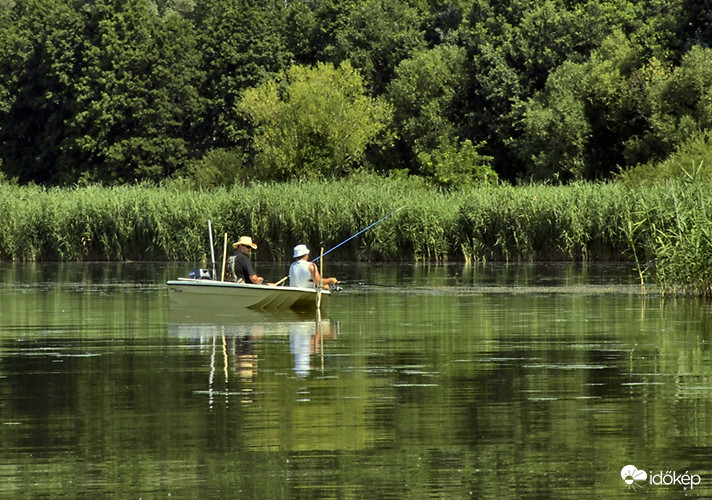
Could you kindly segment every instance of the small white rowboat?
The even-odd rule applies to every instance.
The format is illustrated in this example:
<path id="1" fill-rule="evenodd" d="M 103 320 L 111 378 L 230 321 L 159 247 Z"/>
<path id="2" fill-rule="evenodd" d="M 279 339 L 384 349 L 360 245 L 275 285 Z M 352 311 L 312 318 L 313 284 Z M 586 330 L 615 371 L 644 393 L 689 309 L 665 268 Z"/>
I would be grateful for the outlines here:
<path id="1" fill-rule="evenodd" d="M 245 284 L 217 281 L 205 279 L 179 278 L 167 282 L 171 304 L 178 307 L 185 307 L 194 308 L 203 306 L 228 310 L 247 308 L 255 310 L 314 310 L 317 306 L 317 289 L 308 289 L 295 287 Z M 321 293 L 321 301 L 331 293 L 324 289 Z"/>

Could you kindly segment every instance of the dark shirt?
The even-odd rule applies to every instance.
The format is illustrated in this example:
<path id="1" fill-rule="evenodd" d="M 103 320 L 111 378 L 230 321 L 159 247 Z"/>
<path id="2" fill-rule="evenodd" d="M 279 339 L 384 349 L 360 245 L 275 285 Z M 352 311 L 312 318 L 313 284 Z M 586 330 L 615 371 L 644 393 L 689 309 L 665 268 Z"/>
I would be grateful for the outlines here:
<path id="1" fill-rule="evenodd" d="M 250 260 L 247 256 L 240 252 L 238 252 L 234 257 L 234 268 L 235 280 L 239 282 L 241 278 L 246 284 L 253 284 L 249 277 L 256 274 L 254 270 L 253 266 Z"/>

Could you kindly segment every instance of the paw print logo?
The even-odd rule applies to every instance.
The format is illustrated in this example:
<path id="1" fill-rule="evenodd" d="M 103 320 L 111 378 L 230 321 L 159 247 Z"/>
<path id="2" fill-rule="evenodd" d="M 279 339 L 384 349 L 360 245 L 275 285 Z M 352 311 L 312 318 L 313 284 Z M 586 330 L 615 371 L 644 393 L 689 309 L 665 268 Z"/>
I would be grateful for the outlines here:
<path id="1" fill-rule="evenodd" d="M 624 481 L 629 489 L 632 488 L 635 492 L 636 488 L 642 488 L 642 485 L 637 482 L 640 481 L 645 481 L 647 478 L 647 473 L 643 470 L 638 470 L 635 466 L 631 465 L 625 465 L 621 470 L 621 476 Z"/>

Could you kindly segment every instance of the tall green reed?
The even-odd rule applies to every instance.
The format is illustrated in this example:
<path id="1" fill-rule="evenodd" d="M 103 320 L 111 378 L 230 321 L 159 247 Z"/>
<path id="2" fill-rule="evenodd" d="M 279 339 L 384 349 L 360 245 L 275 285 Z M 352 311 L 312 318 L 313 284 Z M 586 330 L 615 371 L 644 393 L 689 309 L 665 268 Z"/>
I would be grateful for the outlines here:
<path id="1" fill-rule="evenodd" d="M 617 218 L 624 215 L 623 191 L 616 186 L 608 184 L 576 184 L 561 187 L 538 186 L 479 188 L 464 193 L 459 208 L 457 235 L 461 238 L 460 244 L 464 255 L 468 260 L 579 260 L 620 258 L 623 251 L 615 230 Z"/>
<path id="2" fill-rule="evenodd" d="M 712 297 L 712 211 L 711 184 L 707 182 L 692 182 L 688 180 L 676 180 L 657 185 L 653 188 L 637 188 L 630 191 L 632 203 L 629 217 L 624 228 L 631 248 L 636 257 L 636 262 L 646 262 L 646 267 L 639 266 L 641 280 L 655 280 L 666 294 L 698 295 Z"/>
<path id="3" fill-rule="evenodd" d="M 213 220 L 216 255 L 221 255 L 224 232 L 232 243 L 241 235 L 251 235 L 259 245 L 258 260 L 290 260 L 292 246 L 304 242 L 316 257 L 320 248 L 328 250 L 401 206 L 405 208 L 330 254 L 333 260 L 563 260 L 628 259 L 637 261 L 642 282 L 658 281 L 667 291 L 710 295 L 712 279 L 712 228 L 709 183 L 692 181 L 634 187 L 613 183 L 583 183 L 566 186 L 494 186 L 448 191 L 434 190 L 419 180 L 383 178 L 361 175 L 333 182 L 306 181 L 287 184 L 259 184 L 207 190 L 187 190 L 177 184 L 160 187 L 144 185 L 108 187 L 91 186 L 68 189 L 0 185 L 0 260 L 206 260 L 210 254 L 207 220 Z"/>

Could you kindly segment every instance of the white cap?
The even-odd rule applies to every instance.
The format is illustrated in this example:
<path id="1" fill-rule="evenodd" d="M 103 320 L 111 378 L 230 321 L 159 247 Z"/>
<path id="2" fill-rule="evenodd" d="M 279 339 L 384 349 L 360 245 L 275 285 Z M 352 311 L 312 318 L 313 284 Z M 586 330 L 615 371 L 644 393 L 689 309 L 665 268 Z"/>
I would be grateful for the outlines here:
<path id="1" fill-rule="evenodd" d="M 300 244 L 294 247 L 294 251 L 293 258 L 296 258 L 301 257 L 305 255 L 308 255 L 310 251 L 309 250 L 306 245 L 302 244 Z"/>

